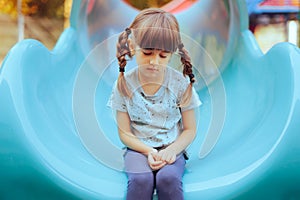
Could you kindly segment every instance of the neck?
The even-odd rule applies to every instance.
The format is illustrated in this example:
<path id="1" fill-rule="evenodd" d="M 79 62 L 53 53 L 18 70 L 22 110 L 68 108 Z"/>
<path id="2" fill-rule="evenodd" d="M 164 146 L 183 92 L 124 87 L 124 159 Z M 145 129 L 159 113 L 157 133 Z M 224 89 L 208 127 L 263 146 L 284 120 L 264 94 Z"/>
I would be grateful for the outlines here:
<path id="1" fill-rule="evenodd" d="M 163 74 L 159 76 L 154 78 L 148 77 L 146 77 L 139 73 L 138 77 L 139 79 L 140 84 L 143 89 L 144 92 L 148 95 L 153 95 L 159 90 L 163 83 L 164 79 L 164 73 L 161 73 Z"/>

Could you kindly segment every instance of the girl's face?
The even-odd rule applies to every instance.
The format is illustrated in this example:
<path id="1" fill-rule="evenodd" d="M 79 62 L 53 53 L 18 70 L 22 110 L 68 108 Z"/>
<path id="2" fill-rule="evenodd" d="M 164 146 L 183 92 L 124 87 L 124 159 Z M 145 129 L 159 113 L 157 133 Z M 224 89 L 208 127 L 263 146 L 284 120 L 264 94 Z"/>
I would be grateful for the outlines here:
<path id="1" fill-rule="evenodd" d="M 153 49 L 145 49 L 140 48 L 136 49 L 136 61 L 139 67 L 140 76 L 141 75 L 145 78 L 154 80 L 157 78 L 162 78 L 164 74 L 164 70 L 168 63 L 169 63 L 172 53 L 161 50 Z"/>

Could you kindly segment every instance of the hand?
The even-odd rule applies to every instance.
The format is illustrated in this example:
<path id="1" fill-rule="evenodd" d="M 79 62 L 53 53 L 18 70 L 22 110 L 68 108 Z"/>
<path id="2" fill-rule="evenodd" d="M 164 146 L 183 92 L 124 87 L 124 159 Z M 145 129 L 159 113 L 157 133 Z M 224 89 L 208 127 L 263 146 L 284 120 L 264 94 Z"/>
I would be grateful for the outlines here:
<path id="1" fill-rule="evenodd" d="M 158 152 L 156 151 L 152 151 L 154 152 L 150 152 L 148 155 L 148 163 L 151 168 L 151 169 L 155 170 L 159 170 L 160 169 L 167 164 L 166 163 L 166 162 L 162 160 L 158 159 L 158 154 L 157 156 Z"/>
<path id="2" fill-rule="evenodd" d="M 175 162 L 176 160 L 176 154 L 174 150 L 169 147 L 168 147 L 164 149 L 159 151 L 156 156 L 156 159 L 159 160 L 165 161 L 167 164 L 171 164 Z"/>

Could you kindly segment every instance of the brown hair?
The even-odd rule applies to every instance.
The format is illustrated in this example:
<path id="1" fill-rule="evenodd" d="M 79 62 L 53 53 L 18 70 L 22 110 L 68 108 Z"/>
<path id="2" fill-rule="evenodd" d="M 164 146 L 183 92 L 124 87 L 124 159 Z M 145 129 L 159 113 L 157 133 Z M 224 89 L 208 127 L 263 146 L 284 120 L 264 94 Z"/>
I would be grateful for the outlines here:
<path id="1" fill-rule="evenodd" d="M 190 58 L 187 51 L 182 43 L 180 35 L 178 22 L 174 15 L 163 10 L 156 8 L 147 8 L 149 9 L 142 10 L 136 17 L 132 23 L 125 31 L 120 34 L 119 39 L 117 45 L 117 57 L 119 64 L 119 70 L 120 72 L 118 80 L 118 89 L 123 96 L 132 97 L 126 85 L 126 81 L 124 77 L 125 67 L 127 63 L 127 57 L 131 58 L 133 54 L 130 50 L 128 40 L 129 35 L 132 33 L 134 42 L 140 47 L 143 48 L 159 49 L 173 53 L 178 50 L 178 52 L 181 57 L 181 61 L 183 65 L 183 74 L 184 76 L 188 75 L 190 79 L 190 84 L 183 96 L 181 101 L 180 106 L 184 105 L 188 103 L 190 99 L 192 90 L 192 85 L 195 81 Z"/>

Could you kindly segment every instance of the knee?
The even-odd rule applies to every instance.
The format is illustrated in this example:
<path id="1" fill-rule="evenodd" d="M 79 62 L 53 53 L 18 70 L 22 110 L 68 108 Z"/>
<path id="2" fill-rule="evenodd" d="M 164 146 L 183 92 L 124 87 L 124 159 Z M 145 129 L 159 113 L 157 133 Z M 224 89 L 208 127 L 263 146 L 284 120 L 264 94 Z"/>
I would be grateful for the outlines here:
<path id="1" fill-rule="evenodd" d="M 171 187 L 181 187 L 182 183 L 181 177 L 180 177 L 173 173 L 169 173 L 165 172 L 166 173 L 158 173 L 156 177 L 156 184 L 157 188 L 161 188 L 159 187 L 165 188 L 166 186 Z"/>
<path id="2" fill-rule="evenodd" d="M 153 173 L 151 172 L 149 173 L 132 173 L 128 178 L 128 184 L 130 185 L 134 185 L 135 187 L 144 188 L 151 187 L 151 189 L 154 185 L 154 180 Z"/>

